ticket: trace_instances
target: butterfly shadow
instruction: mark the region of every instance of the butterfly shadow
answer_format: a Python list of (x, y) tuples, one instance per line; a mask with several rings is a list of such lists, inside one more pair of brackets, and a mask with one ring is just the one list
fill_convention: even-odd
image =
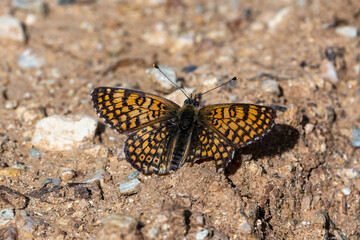
[(269, 157), (281, 154), (293, 148), (299, 140), (300, 134), (298, 130), (288, 125), (282, 124), (278, 124), (274, 126), (274, 127), (270, 133), (269, 133), (261, 139), (248, 146), (239, 149), (236, 153), (234, 160), (228, 166), (225, 171), (225, 175), (229, 176), (235, 174), (237, 170), (241, 167), (242, 162), (242, 155), (251, 155), (251, 159), (256, 161), (260, 158), (265, 157)]

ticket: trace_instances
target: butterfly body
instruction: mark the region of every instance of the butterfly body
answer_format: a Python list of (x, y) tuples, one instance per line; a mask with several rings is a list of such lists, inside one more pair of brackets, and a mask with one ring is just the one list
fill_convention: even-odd
[(275, 123), (276, 111), (271, 107), (249, 104), (219, 104), (207, 106), (200, 108), (196, 97), (187, 99), (182, 107), (171, 101), (153, 94), (122, 88), (98, 87), (93, 90), (91, 94), (94, 107), (99, 115), (111, 127), (115, 129), (120, 133), (130, 133), (124, 144), (124, 150), (127, 161), (138, 170), (147, 174), (163, 174), (178, 170), (185, 162), (194, 163), (197, 159), (214, 158), (217, 170), (224, 170), (235, 155), (235, 151), (259, 139), (269, 132)]

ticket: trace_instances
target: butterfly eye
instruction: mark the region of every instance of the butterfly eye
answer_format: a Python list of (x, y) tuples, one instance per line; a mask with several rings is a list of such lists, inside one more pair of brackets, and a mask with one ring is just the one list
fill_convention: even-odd
[(194, 105), (195, 107), (199, 107), (199, 105), (198, 101), (194, 100), (193, 106)]
[(190, 99), (186, 99), (184, 102), (184, 104), (190, 104)]

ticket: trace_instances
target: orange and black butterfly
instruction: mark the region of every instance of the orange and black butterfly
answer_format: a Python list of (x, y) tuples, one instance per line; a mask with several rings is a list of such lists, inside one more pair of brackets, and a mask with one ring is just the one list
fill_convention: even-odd
[[(214, 158), (217, 171), (224, 170), (233, 159), (236, 150), (262, 138), (275, 125), (276, 112), (273, 108), (265, 106), (249, 104), (221, 104), (199, 107), (198, 97), (187, 98), (182, 107), (171, 101), (162, 97), (144, 92), (121, 88), (97, 87), (92, 91), (91, 95), (94, 106), (99, 116), (103, 118), (105, 122), (120, 133), (128, 133), (124, 148), (126, 159), (133, 167), (145, 174), (165, 174), (178, 169), (186, 162), (193, 164), (197, 159)], [(238, 79), (234, 78), (230, 81)]]

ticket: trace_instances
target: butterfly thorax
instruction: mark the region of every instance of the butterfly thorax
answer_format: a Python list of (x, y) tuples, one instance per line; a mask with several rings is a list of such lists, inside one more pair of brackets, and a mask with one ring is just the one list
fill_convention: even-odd
[(197, 107), (192, 103), (186, 103), (186, 100), (184, 104), (184, 105), (180, 110), (178, 113), (179, 128), (184, 130), (188, 130), (193, 127), (194, 123), (195, 122), (197, 117), (198, 111)]

